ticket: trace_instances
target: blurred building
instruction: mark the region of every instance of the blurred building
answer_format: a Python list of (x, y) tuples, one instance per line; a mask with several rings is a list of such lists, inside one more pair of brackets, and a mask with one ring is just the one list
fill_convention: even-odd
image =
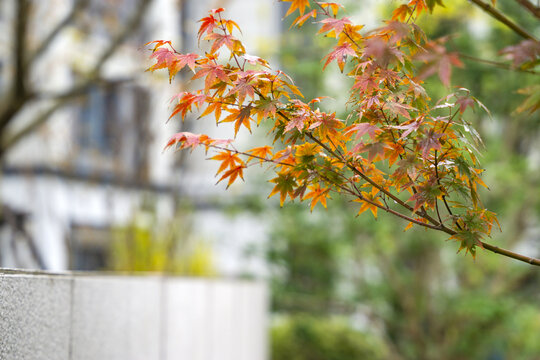
[[(219, 271), (224, 274), (236, 274), (248, 268), (257, 272), (262, 269), (262, 262), (239, 263), (244, 247), (251, 242), (264, 240), (265, 224), (246, 211), (233, 218), (225, 215), (219, 199), (239, 199), (248, 191), (247, 186), (235, 186), (225, 194), (223, 184), (215, 186), (215, 165), (204, 161), (205, 155), (194, 152), (192, 156), (182, 157), (177, 153), (161, 151), (168, 137), (181, 128), (175, 119), (166, 124), (170, 109), (169, 100), (174, 93), (191, 86), (184, 80), (168, 85), (166, 74), (151, 74), (143, 71), (148, 67), (147, 52), (142, 45), (150, 40), (169, 39), (183, 52), (193, 52), (197, 44), (197, 22), (209, 9), (222, 6), (241, 25), (248, 53), (268, 57), (277, 45), (281, 15), (273, 0), (242, 1), (176, 0), (56, 0), (30, 1), (24, 45), (28, 57), (59, 28), (52, 40), (26, 71), (33, 98), (20, 109), (2, 134), (4, 138), (51, 114), (5, 151), (0, 183), (3, 220), (0, 241), (0, 266), (57, 270), (74, 269), (99, 269), (105, 265), (112, 228), (129, 222), (145, 202), (150, 202), (158, 219), (171, 219), (180, 203), (188, 202), (194, 208), (193, 229), (212, 242)], [(18, 74), (16, 61), (18, 34), (17, 22), (21, 20), (17, 0), (0, 2), (0, 98), (7, 99)], [(130, 26), (125, 41), (117, 43), (95, 73), (95, 66), (126, 26)], [(190, 122), (184, 125), (184, 130), (215, 133), (212, 122), (206, 124)]]

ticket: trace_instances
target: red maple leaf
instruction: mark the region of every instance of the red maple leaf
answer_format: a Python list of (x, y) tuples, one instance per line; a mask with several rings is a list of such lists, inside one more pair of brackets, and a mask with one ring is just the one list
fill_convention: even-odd
[(355, 57), (357, 56), (350, 43), (343, 43), (345, 44), (335, 47), (333, 51), (326, 56), (327, 59), (323, 67), (323, 71), (331, 61), (336, 60), (341, 71), (343, 72), (346, 60), (348, 55)]
[(319, 22), (323, 24), (321, 28), (318, 33), (331, 32), (326, 36), (336, 37), (342, 32), (346, 24), (352, 24), (348, 17), (345, 17), (341, 19), (327, 18)]
[(439, 139), (443, 134), (435, 132), (432, 128), (424, 134), (424, 138), (420, 141), (418, 145), (422, 152), (422, 157), (426, 160), (428, 157), (431, 149), (437, 150), (441, 150), (441, 144)]

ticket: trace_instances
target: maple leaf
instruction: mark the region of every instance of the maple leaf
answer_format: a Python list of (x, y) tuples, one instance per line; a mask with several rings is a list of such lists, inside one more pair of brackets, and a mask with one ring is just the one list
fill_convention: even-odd
[(399, 114), (400, 115), (408, 119), (411, 119), (409, 112), (410, 111), (412, 111), (417, 110), (408, 105), (396, 102), (390, 101), (385, 104), (385, 105), (389, 110), (391, 114), (393, 114), (396, 118)]
[(194, 134), (190, 132), (180, 132), (175, 134), (170, 138), (165, 146), (164, 150), (180, 143), (180, 147), (181, 149), (189, 147), (193, 149), (199, 145), (204, 144), (209, 140), (209, 136), (202, 134)]
[(353, 148), (352, 153), (359, 153), (368, 152), (368, 161), (371, 162), (378, 160), (382, 160), (384, 157), (385, 149), (390, 148), (387, 144), (383, 142), (363, 143), (361, 142)]
[(147, 71), (153, 71), (158, 69), (167, 68), (172, 65), (175, 59), (175, 52), (171, 50), (166, 48), (160, 47), (151, 54), (150, 58), (155, 59), (157, 63), (150, 67)]
[(377, 214), (378, 208), (375, 204), (383, 205), (379, 198), (377, 197), (376, 196), (376, 191), (373, 191), (370, 193), (362, 191), (361, 193), (363, 198), (370, 201), (370, 202), (363, 200), (355, 200), (355, 201), (363, 203), (357, 214), (358, 216), (367, 210), (370, 210), (375, 218), (377, 218)]
[(398, 167), (393, 175), (398, 175), (402, 174), (409, 177), (413, 181), (417, 179), (418, 173), (418, 169), (419, 165), (418, 161), (415, 156), (411, 154), (406, 156), (397, 162)]
[(155, 45), (153, 49), (152, 48), (152, 52), (154, 52), (159, 48), (165, 45), (167, 45), (171, 46), (171, 41), (159, 40), (155, 40), (153, 41), (148, 42), (143, 46), (149, 46), (147, 45), (153, 44)]
[(196, 73), (192, 78), (193, 80), (200, 78), (205, 77), (205, 91), (208, 92), (212, 86), (218, 79), (225, 83), (229, 83), (229, 78), (225, 72), (222, 65), (217, 64), (213, 63), (207, 63), (199, 66), (199, 70)]
[[(444, 7), (442, 0), (426, 0), (426, 3), (428, 7), (430, 12), (433, 12), (434, 7), (437, 5)], [(492, 0), (493, 5), (495, 5), (496, 0)]]
[(208, 16), (203, 18), (198, 21), (202, 23), (198, 31), (198, 35), (199, 39), (203, 36), (205, 32), (208, 34), (212, 33), (217, 24), (217, 23), (216, 19), (212, 16)]
[(392, 20), (397, 20), (404, 21), (412, 14), (412, 10), (408, 5), (404, 4), (402, 4), (402, 5), (395, 9), (392, 14)]
[(402, 136), (398, 139), (401, 140), (405, 139), (410, 133), (411, 133), (419, 128), (421, 124), (421, 121), (419, 121), (415, 120), (407, 124), (399, 125), (390, 127), (402, 130), (406, 130), (400, 135)]
[(321, 33), (330, 32), (325, 36), (333, 37), (337, 37), (343, 30), (346, 24), (350, 25), (353, 23), (346, 17), (341, 19), (327, 18), (319, 22), (323, 24), (321, 28), (318, 33), (321, 34)]
[(335, 17), (337, 15), (340, 8), (344, 9), (344, 6), (338, 3), (330, 2), (317, 2), (318, 6), (319, 5), (324, 9), (330, 8), (331, 11), (333, 16)]
[(291, 2), (290, 8), (289, 9), (285, 15), (285, 17), (291, 14), (297, 9), (298, 9), (301, 15), (303, 15), (306, 7), (310, 8), (309, 0), (280, 0), (283, 2)]
[(235, 165), (240, 165), (244, 164), (242, 160), (238, 157), (238, 155), (230, 151), (223, 151), (219, 153), (219, 154), (212, 157), (210, 159), (214, 160), (221, 161), (221, 164), (216, 174), (216, 175), (228, 168), (233, 168), (237, 166)]
[[(296, 128), (300, 134), (303, 130), (305, 126), (306, 121), (309, 119), (309, 115), (310, 115), (306, 110), (302, 109), (299, 110), (293, 113), (293, 115), (289, 120), (285, 127), (284, 132), (285, 133), (286, 133), (290, 131), (294, 128)], [(300, 102), (298, 102), (297, 103), (302, 105), (300, 106), (306, 105)]]
[(280, 172), (277, 177), (269, 181), (276, 184), (271, 192), (268, 197), (269, 198), (278, 193), (280, 194), (280, 205), (283, 206), (285, 200), (288, 195), (292, 200), (295, 196), (294, 193), (294, 189), (297, 185), (294, 177), (291, 173), (287, 172), (286, 173)]
[(437, 73), (442, 83), (446, 86), (450, 85), (452, 66), (463, 67), (463, 63), (461, 62), (457, 53), (453, 52), (448, 52), (444, 44), (449, 39), (445, 38), (442, 38), (435, 41), (430, 42), (424, 46), (424, 51), (418, 53), (414, 58), (418, 60), (424, 61), (426, 65), (421, 69), (417, 77), (422, 80), (436, 73)]
[(389, 143), (384, 156), (388, 161), (389, 166), (392, 166), (405, 151), (404, 150), (402, 145), (398, 143)]
[(327, 59), (323, 67), (323, 71), (331, 61), (336, 60), (342, 73), (344, 68), (346, 60), (348, 55), (350, 56), (357, 57), (357, 55), (350, 43), (345, 43), (345, 44), (335, 47), (334, 50), (325, 57)]
[(276, 100), (268, 98), (263, 98), (265, 99), (260, 99), (255, 102), (255, 106), (253, 110), (257, 115), (257, 123), (259, 124), (263, 118), (267, 118), (270, 116), (275, 116), (276, 112), (277, 112), (277, 108), (280, 102)]
[(203, 94), (195, 94), (187, 92), (183, 92), (178, 94), (174, 98), (179, 98), (179, 103), (175, 107), (169, 118), (170, 119), (176, 115), (180, 113), (183, 121), (187, 113), (187, 112), (192, 110), (193, 104), (198, 108), (207, 100), (207, 96)]
[(292, 27), (296, 26), (300, 27), (311, 17), (315, 19), (317, 16), (317, 12), (316, 10), (312, 10), (304, 15), (297, 17), (291, 25), (290, 27), (292, 28)]
[(356, 76), (355, 78), (355, 82), (352, 88), (353, 90), (357, 89), (364, 93), (365, 93), (369, 94), (378, 89), (379, 85), (375, 78), (369, 74), (362, 74), (364, 75)]
[(242, 57), (243, 58), (249, 63), (253, 65), (255, 65), (259, 64), (265, 67), (268, 67), (269, 69), (269, 63), (265, 60), (257, 56), (255, 56), (247, 54), (243, 54)]
[(443, 193), (440, 187), (435, 180), (431, 180), (417, 187), (417, 192), (406, 201), (411, 202), (415, 202), (413, 213), (419, 210), (423, 206), (430, 208), (434, 208), (437, 200)]
[(195, 71), (196, 59), (200, 56), (192, 53), (184, 55), (182, 54), (176, 54), (174, 60), (173, 65), (169, 67), (169, 72), (171, 77), (175, 76), (180, 70), (186, 66), (188, 66), (194, 73)]
[[(153, 71), (164, 68), (167, 68), (169, 72), (169, 83), (175, 75), (183, 68), (187, 66), (193, 71), (195, 71), (196, 59), (200, 56), (192, 53), (188, 54), (179, 54), (172, 50), (162, 47), (160, 47), (152, 53), (150, 57), (156, 60), (156, 63), (146, 70), (149, 71)], [(159, 41), (160, 44), (163, 41)]]
[(474, 99), (468, 96), (461, 96), (463, 97), (459, 97), (456, 101), (456, 104), (458, 104), (460, 113), (463, 114), (467, 107), (469, 107), (474, 108), (472, 107), (476, 104), (475, 103)]
[(213, 41), (210, 52), (215, 53), (224, 45), (233, 53), (236, 49), (236, 43), (235, 45), (236, 38), (229, 34), (211, 33), (204, 38), (207, 40)]
[(221, 182), (223, 180), (228, 178), (228, 181), (227, 188), (234, 183), (235, 180), (239, 177), (243, 180), (244, 180), (243, 175), (243, 170), (245, 167), (245, 165), (238, 165), (226, 171), (220, 179), (219, 179), (217, 183)]
[(234, 128), (235, 130), (235, 136), (236, 136), (242, 124), (251, 132), (250, 122), (251, 118), (250, 117), (252, 106), (250, 105), (240, 109), (228, 110), (233, 112), (229, 115), (220, 122), (235, 122)]
[(426, 10), (427, 12), (428, 8), (425, 2), (425, 1), (426, 0), (411, 0), (408, 5), (410, 6), (408, 7), (414, 8), (416, 9), (416, 13), (419, 14), (423, 11)]
[(466, 253), (470, 252), (474, 259), (476, 255), (476, 246), (483, 248), (481, 240), (482, 235), (478, 232), (465, 230), (460, 230), (450, 237), (450, 239), (454, 239), (460, 243), (460, 246), (458, 252), (464, 249)]
[(520, 67), (523, 69), (528, 69), (533, 67), (539, 63), (540, 59), (540, 41), (534, 40), (525, 40), (516, 45), (506, 47), (500, 51), (500, 54), (504, 55), (507, 59), (511, 60), (514, 67)]
[(311, 163), (315, 158), (317, 153), (320, 151), (318, 144), (306, 143), (301, 145), (296, 146), (296, 149), (295, 156), (297, 159), (298, 163), (303, 164)]
[(397, 47), (389, 45), (385, 40), (380, 37), (375, 37), (373, 38), (367, 39), (365, 43), (364, 56), (372, 57), (378, 65), (382, 68), (386, 68), (390, 62), (396, 59), (402, 62), (403, 58), (403, 54)]
[(520, 89), (517, 92), (520, 94), (529, 95), (519, 106), (516, 110), (517, 113), (527, 111), (531, 114), (540, 109), (540, 85), (533, 85), (526, 88)]
[(212, 33), (215, 27), (218, 26), (218, 20), (212, 15), (214, 15), (223, 11), (225, 10), (222, 8), (217, 8), (219, 9), (214, 9), (210, 11), (210, 15), (199, 20), (202, 23), (198, 31), (198, 35), (199, 41), (204, 34), (206, 32), (207, 35)]
[(325, 208), (327, 208), (327, 199), (329, 196), (329, 188), (321, 188), (319, 184), (316, 185), (307, 187), (312, 191), (304, 195), (303, 199), (311, 199), (310, 210), (312, 212), (315, 206), (319, 201), (324, 207)]
[(354, 125), (353, 125), (345, 129), (346, 134), (356, 133), (355, 134), (357, 139), (361, 138), (361, 137), (367, 133), (373, 140), (375, 137), (376, 133), (380, 133), (380, 129), (376, 126), (369, 123), (359, 123)]
[(238, 94), (238, 103), (242, 105), (247, 95), (253, 99), (255, 97), (254, 88), (251, 82), (252, 80), (250, 76), (245, 76), (240, 76), (240, 77), (233, 82), (234, 86), (229, 92), (227, 96), (234, 94)]
[(316, 118), (317, 120), (310, 125), (308, 129), (310, 130), (317, 129), (317, 133), (323, 138), (330, 136), (336, 139), (338, 134), (337, 129), (341, 129), (345, 126), (342, 120), (336, 119), (335, 113), (330, 114), (324, 113), (320, 113), (322, 114), (317, 114)]
[(431, 149), (437, 150), (441, 150), (441, 144), (439, 139), (443, 134), (435, 132), (432, 128), (424, 134), (424, 138), (420, 141), (418, 145), (422, 152), (422, 158), (427, 159), (429, 155)]
[(263, 163), (264, 159), (270, 159), (272, 156), (272, 152), (273, 148), (270, 146), (262, 146), (264, 147), (259, 147), (248, 150), (247, 152), (254, 156), (253, 157), (251, 157), (247, 160), (248, 164), (251, 160), (259, 160), (261, 165)]

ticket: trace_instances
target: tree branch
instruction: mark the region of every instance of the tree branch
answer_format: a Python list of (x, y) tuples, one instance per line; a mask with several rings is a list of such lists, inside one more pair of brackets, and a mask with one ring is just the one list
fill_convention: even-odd
[(514, 22), (501, 12), (497, 9), (491, 5), (480, 0), (469, 0), (489, 14), (494, 18), (505, 25), (523, 38), (530, 39), (537, 41), (535, 37), (526, 30)]
[(536, 17), (540, 19), (540, 7), (538, 6), (536, 6), (528, 0), (514, 0), (518, 3), (523, 7), (527, 9), (530, 12)]
[(78, 13), (85, 8), (88, 4), (90, 0), (76, 0), (72, 7), (70, 11), (64, 18), (51, 32), (41, 43), (35, 51), (26, 59), (25, 64), (26, 68), (28, 68), (48, 49), (51, 44), (66, 26), (70, 24)]
[(16, 18), (14, 21), (14, 49), (15, 47), (13, 62), (14, 60), (14, 76), (12, 80), (12, 87), (9, 93), (1, 104), (0, 109), (0, 134), (12, 118), (22, 107), (27, 100), (27, 79), (28, 73), (25, 68), (27, 38), (28, 20), (30, 5), (29, 0), (21, 0), (16, 2)]
[(479, 58), (465, 54), (461, 53), (459, 53), (459, 57), (460, 57), (467, 60), (488, 64), (502, 69), (513, 71), (523, 72), (536, 75), (540, 75), (540, 72), (539, 72), (532, 70), (526, 69), (522, 69), (518, 67), (512, 67), (512, 65), (507, 63), (494, 61), (486, 59)]
[(94, 72), (90, 75), (95, 75), (97, 71), (101, 69), (103, 65), (115, 52), (118, 46), (122, 43), (134, 33), (134, 29), (137, 29), (141, 23), (146, 9), (153, 0), (141, 0), (139, 4), (137, 9), (130, 19), (126, 24), (122, 30), (115, 36), (109, 44), (108, 48), (104, 51), (98, 60), (94, 67)]
[[(4, 156), (5, 152), (33, 131), (34, 131), (47, 121), (52, 114), (74, 97), (82, 95), (93, 85), (100, 80), (99, 74), (104, 64), (116, 51), (119, 45), (125, 41), (139, 26), (142, 21), (145, 11), (152, 0), (142, 0), (130, 19), (124, 27), (111, 41), (96, 63), (88, 73), (87, 77), (82, 81), (77, 84), (71, 89), (62, 94), (57, 96), (58, 102), (45, 111), (21, 130), (6, 139), (5, 131), (0, 131), (2, 137), (0, 140), (0, 159)], [(0, 129), (1, 127), (1, 121), (5, 121), (6, 126), (29, 98), (30, 94), (26, 94), (18, 108), (0, 115)]]

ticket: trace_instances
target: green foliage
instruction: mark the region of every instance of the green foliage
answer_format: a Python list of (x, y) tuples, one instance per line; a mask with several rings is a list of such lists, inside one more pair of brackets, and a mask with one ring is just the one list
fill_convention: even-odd
[(114, 271), (131, 272), (162, 272), (179, 275), (198, 276), (216, 276), (212, 251), (208, 244), (192, 235), (188, 212), (180, 210), (171, 220), (164, 222), (157, 218), (155, 212), (147, 211), (142, 211), (135, 215), (129, 224), (113, 229), (113, 240), (111, 244), (109, 260), (109, 268)]
[(272, 360), (357, 360), (368, 359), (372, 360), (387, 359), (386, 355), (381, 346), (374, 337), (362, 332), (355, 330), (343, 320), (320, 317), (300, 316), (278, 319), (272, 329), (272, 342), (271, 346)]

